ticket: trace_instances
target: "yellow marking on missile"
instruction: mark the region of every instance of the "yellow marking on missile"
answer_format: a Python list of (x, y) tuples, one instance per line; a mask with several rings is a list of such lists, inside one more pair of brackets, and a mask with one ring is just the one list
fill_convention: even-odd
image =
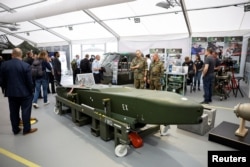
[(218, 106), (213, 106), (206, 104), (204, 104), (205, 108), (207, 105), (210, 109), (210, 107), (213, 108), (221, 109), (230, 110), (235, 110), (232, 108), (230, 108)]
[(21, 163), (29, 167), (40, 167), (40, 166), (36, 164), (21, 157), (2, 148), (0, 148), (0, 154), (2, 154), (8, 157)]

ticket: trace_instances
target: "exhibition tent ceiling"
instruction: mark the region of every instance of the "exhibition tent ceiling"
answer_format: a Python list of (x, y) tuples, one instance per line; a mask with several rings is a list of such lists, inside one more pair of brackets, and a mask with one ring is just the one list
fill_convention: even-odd
[(60, 42), (72, 43), (77, 42), (90, 41), (98, 43), (98, 41), (114, 39), (145, 40), (166, 40), (176, 38), (181, 38), (195, 36), (212, 36), (235, 35), (243, 36), (250, 34), (250, 12), (244, 12), (244, 6), (250, 5), (250, 0), (101, 0), (24, 0), (20, 1), (12, 0), (0, 0), (0, 35), (7, 35), (11, 42), (18, 44), (25, 40), (37, 45), (49, 43)]

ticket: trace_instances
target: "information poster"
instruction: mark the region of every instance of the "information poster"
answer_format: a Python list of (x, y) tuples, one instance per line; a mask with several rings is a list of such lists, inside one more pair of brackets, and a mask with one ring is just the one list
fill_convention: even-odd
[(171, 49), (166, 49), (167, 55), (167, 59), (166, 63), (167, 62), (166, 66), (168, 67), (169, 63), (170, 64), (177, 66), (182, 66), (182, 62), (184, 61), (184, 57), (182, 55), (182, 49), (180, 48), (169, 48)]
[(194, 61), (195, 56), (196, 54), (200, 54), (202, 60), (204, 61), (205, 53), (206, 48), (211, 48), (218, 53), (218, 57), (223, 63), (223, 61), (227, 61), (229, 60), (232, 65), (233, 69), (236, 74), (240, 72), (240, 67), (239, 65), (241, 61), (242, 47), (243, 36), (233, 36), (231, 37), (193, 37), (192, 39), (192, 43), (191, 50), (192, 60)]
[(241, 61), (242, 48), (242, 44), (243, 38), (242, 36), (235, 37), (236, 36), (232, 37), (225, 37), (225, 42), (224, 53), (224, 57), (222, 58), (228, 58), (232, 60), (232, 62), (234, 73), (239, 73), (240, 69), (240, 67), (239, 65)]
[(151, 58), (153, 54), (157, 52), (159, 56), (161, 61), (165, 61), (165, 55), (166, 57), (165, 48), (151, 48), (149, 51)]
[(222, 57), (223, 55), (224, 43), (225, 45), (224, 41), (224, 37), (208, 37), (208, 43), (207, 48), (211, 48), (218, 53), (218, 57), (220, 60), (224, 58)]
[(205, 61), (204, 60), (204, 57), (206, 49), (208, 44), (207, 39), (207, 37), (193, 37), (192, 40), (191, 53), (191, 57), (194, 62), (195, 60), (196, 53), (197, 54), (199, 54), (201, 58), (201, 60)]
[(95, 85), (94, 76), (93, 78), (93, 73), (87, 73), (83, 74), (77, 74), (77, 85), (83, 86), (90, 87), (94, 85)]

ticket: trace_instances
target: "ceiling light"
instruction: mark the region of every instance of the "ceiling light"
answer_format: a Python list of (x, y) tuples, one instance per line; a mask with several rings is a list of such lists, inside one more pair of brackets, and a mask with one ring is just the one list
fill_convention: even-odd
[(72, 26), (68, 26), (68, 28), (71, 32), (73, 29), (73, 27)]
[(170, 4), (167, 3), (163, 1), (158, 3), (157, 2), (156, 6), (161, 7), (166, 9), (170, 8)]
[(140, 23), (140, 18), (135, 17), (134, 20), (135, 23)]
[(163, 8), (168, 9), (171, 7), (180, 6), (180, 4), (179, 0), (166, 0), (161, 2), (160, 2), (156, 4), (156, 6), (161, 7)]

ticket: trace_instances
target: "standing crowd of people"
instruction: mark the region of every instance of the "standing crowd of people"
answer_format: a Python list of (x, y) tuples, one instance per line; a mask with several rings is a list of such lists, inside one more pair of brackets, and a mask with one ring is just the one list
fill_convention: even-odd
[[(0, 84), (3, 93), (5, 97), (8, 97), (9, 108), (10, 114), (10, 119), (12, 127), (12, 131), (14, 135), (15, 135), (22, 131), (24, 136), (25, 135), (36, 132), (39, 129), (35, 128), (32, 128), (30, 123), (32, 106), (37, 109), (39, 106), (37, 103), (39, 96), (41, 96), (41, 87), (42, 89), (42, 93), (44, 105), (48, 105), (50, 103), (47, 96), (48, 90), (49, 92), (56, 93), (55, 89), (54, 80), (56, 80), (58, 84), (60, 84), (61, 78), (61, 63), (59, 59), (60, 55), (59, 52), (55, 52), (54, 56), (53, 58), (49, 57), (47, 51), (42, 51), (37, 55), (32, 53), (32, 51), (28, 52), (23, 59), (23, 51), (19, 48), (14, 48), (12, 51), (11, 59), (7, 61), (1, 61), (0, 72)], [(23, 125), (23, 129), (20, 128), (21, 121)], [(49, 86), (51, 82), (51, 91), (50, 92)]]
[[(197, 91), (195, 90), (201, 91), (201, 78), (203, 83), (204, 99), (200, 104), (208, 104), (212, 102), (213, 88), (215, 84), (215, 73), (219, 71), (221, 67), (221, 63), (218, 57), (218, 53), (214, 50), (212, 48), (208, 48), (206, 51), (204, 60), (205, 61), (201, 60), (201, 56), (197, 53), (193, 62), (190, 56), (185, 56), (183, 64), (179, 63), (177, 65), (186, 66), (188, 70), (187, 75), (186, 85), (192, 85), (192, 91)], [(134, 73), (134, 87), (138, 89), (143, 89), (148, 88), (152, 90), (163, 90), (163, 84), (161, 80), (164, 79), (164, 64), (161, 60), (157, 52), (153, 54), (151, 59), (149, 53), (144, 59), (142, 52), (139, 50), (136, 51), (136, 56), (131, 63), (130, 68)], [(180, 62), (180, 55), (178, 55), (178, 62)]]
[(80, 56), (78, 55), (76, 55), (74, 59), (71, 62), (71, 66), (73, 73), (73, 84), (76, 84), (77, 76), (77, 74), (92, 73), (96, 84), (100, 84), (101, 83), (103, 68), (101, 67), (100, 60), (100, 55), (95, 55), (97, 56), (92, 55), (90, 59), (89, 53), (88, 55), (87, 53), (84, 58), (80, 60)]
[[(58, 52), (54, 52), (54, 55), (51, 57), (49, 56), (47, 51), (41, 51), (38, 55), (34, 54), (31, 51), (27, 53), (26, 57), (23, 58), (23, 61), (29, 64), (31, 68), (32, 77), (34, 88), (33, 87), (34, 93), (34, 97), (32, 103), (33, 107), (35, 108), (39, 108), (39, 106), (37, 102), (39, 98), (43, 98), (44, 105), (48, 105), (50, 102), (48, 101), (47, 94), (50, 93), (56, 93), (55, 86), (55, 80), (57, 84), (60, 84), (61, 80), (61, 63), (59, 59), (60, 55), (60, 53)], [(40, 65), (41, 63), (41, 67), (42, 75), (33, 75), (32, 71), (34, 66), (36, 65), (36, 66)]]
[(134, 87), (138, 89), (141, 89), (148, 88), (152, 90), (162, 90), (162, 84), (161, 80), (164, 76), (164, 63), (161, 61), (159, 56), (158, 53), (154, 53), (152, 59), (151, 59), (149, 54), (147, 54), (145, 58), (140, 50), (137, 50), (136, 52), (136, 56), (132, 61), (130, 67), (130, 68), (134, 73)]
[(201, 87), (201, 78), (202, 76), (204, 95), (204, 100), (200, 103), (203, 104), (210, 104), (208, 103), (212, 102), (213, 88), (215, 85), (215, 73), (219, 71), (221, 67), (221, 63), (218, 57), (218, 53), (214, 50), (212, 48), (208, 48), (205, 53), (205, 57), (203, 62), (200, 57), (199, 53), (196, 54), (195, 59), (193, 62), (189, 56), (185, 56), (185, 60), (182, 64), (182, 66), (188, 66), (187, 79), (186, 83), (187, 85), (191, 84), (193, 92), (194, 91), (196, 91), (196, 87), (199, 92), (201, 90), (200, 85)]

